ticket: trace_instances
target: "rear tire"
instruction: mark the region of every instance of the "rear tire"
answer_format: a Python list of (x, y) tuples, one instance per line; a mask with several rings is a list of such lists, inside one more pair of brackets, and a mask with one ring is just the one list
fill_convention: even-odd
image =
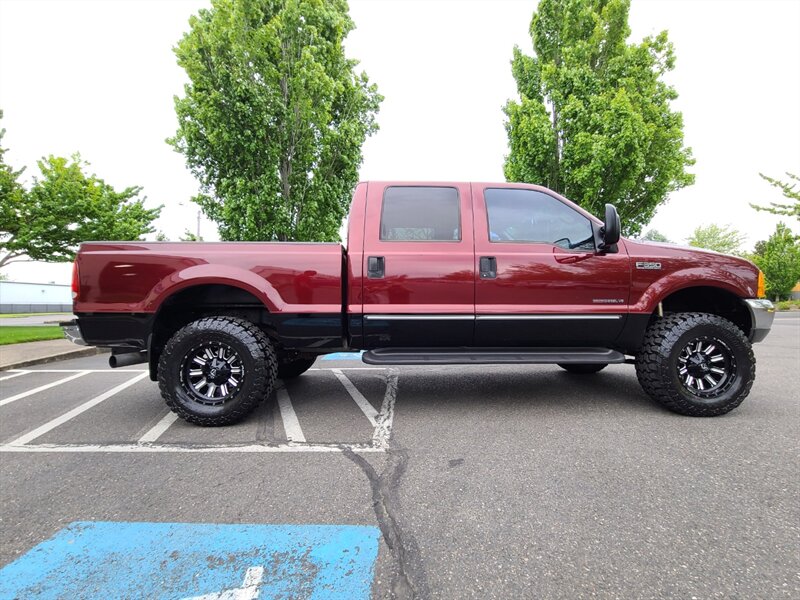
[(301, 375), (309, 369), (316, 362), (316, 357), (305, 357), (297, 355), (285, 354), (278, 354), (278, 366), (277, 377), (282, 380), (295, 378)]
[(594, 374), (605, 368), (608, 364), (598, 363), (600, 364), (586, 363), (577, 364), (563, 363), (558, 363), (559, 367), (572, 374)]
[(269, 337), (254, 324), (244, 319), (226, 316), (201, 318), (187, 325), (174, 334), (165, 347), (158, 364), (158, 381), (162, 396), (171, 410), (186, 421), (203, 426), (221, 426), (236, 423), (251, 413), (261, 401), (271, 394), (277, 374), (277, 358)]
[(640, 353), (636, 356), (636, 373), (642, 387), (656, 402), (677, 413), (690, 416), (715, 416), (724, 414), (739, 406), (749, 393), (755, 378), (755, 359), (750, 342), (736, 325), (719, 316), (705, 313), (676, 313), (657, 320), (647, 329)]

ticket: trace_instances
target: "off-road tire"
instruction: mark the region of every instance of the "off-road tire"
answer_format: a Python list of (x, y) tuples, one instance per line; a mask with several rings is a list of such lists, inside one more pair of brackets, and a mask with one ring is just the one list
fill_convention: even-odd
[(316, 357), (308, 357), (279, 353), (278, 356), (278, 364), (277, 377), (282, 380), (291, 379), (298, 377), (307, 371), (316, 361)]
[(606, 367), (608, 364), (598, 363), (582, 363), (578, 364), (562, 363), (558, 363), (558, 366), (571, 374), (580, 374), (584, 375), (597, 373)]
[[(203, 426), (222, 426), (235, 423), (243, 419), (253, 411), (259, 403), (271, 394), (277, 375), (278, 365), (275, 351), (267, 335), (254, 324), (242, 318), (226, 316), (215, 316), (200, 319), (187, 325), (174, 334), (163, 350), (158, 365), (158, 381), (162, 396), (172, 411), (188, 422)], [(242, 377), (235, 390), (229, 379), (231, 390), (229, 395), (204, 400), (188, 375), (190, 363), (193, 367), (204, 368), (193, 363), (193, 356), (203, 356), (197, 353), (207, 347), (213, 349), (222, 348), (226, 356), (235, 356), (235, 365)]]
[[(755, 359), (750, 342), (741, 330), (731, 322), (719, 316), (705, 313), (674, 313), (651, 323), (645, 334), (642, 347), (636, 358), (636, 373), (642, 388), (654, 400), (670, 410), (683, 415), (703, 417), (718, 416), (729, 412), (738, 406), (748, 395), (755, 379)], [(686, 352), (691, 353), (692, 344), (699, 341), (713, 346), (713, 350), (704, 352), (711, 362), (704, 363), (701, 356), (699, 363), (691, 366), (696, 369), (715, 368), (715, 364), (721, 364), (722, 376), (709, 372), (709, 381), (720, 381), (705, 392), (692, 388), (692, 383), (687, 383), (680, 371), (681, 365), (686, 366)], [(692, 378), (694, 384), (703, 377)]]

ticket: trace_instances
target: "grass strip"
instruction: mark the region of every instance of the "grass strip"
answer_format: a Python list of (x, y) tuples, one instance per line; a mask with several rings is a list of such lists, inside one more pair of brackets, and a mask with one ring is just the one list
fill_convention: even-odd
[(5, 345), (35, 341), (59, 339), (65, 337), (60, 326), (0, 326), (0, 345)]

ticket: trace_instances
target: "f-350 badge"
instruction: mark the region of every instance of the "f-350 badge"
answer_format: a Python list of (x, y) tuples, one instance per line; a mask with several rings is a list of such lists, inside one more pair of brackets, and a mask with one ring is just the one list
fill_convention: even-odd
[(636, 268), (642, 270), (660, 270), (662, 267), (660, 262), (640, 261), (642, 262), (636, 262)]

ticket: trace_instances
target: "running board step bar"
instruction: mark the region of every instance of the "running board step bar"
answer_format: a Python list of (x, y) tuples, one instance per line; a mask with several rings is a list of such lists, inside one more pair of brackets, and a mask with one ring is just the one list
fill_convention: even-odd
[(625, 363), (626, 359), (622, 353), (611, 349), (598, 347), (564, 348), (548, 348), (426, 348), (387, 348), (367, 351), (361, 356), (364, 363), (375, 365), (445, 365), (468, 364), (593, 364)]

